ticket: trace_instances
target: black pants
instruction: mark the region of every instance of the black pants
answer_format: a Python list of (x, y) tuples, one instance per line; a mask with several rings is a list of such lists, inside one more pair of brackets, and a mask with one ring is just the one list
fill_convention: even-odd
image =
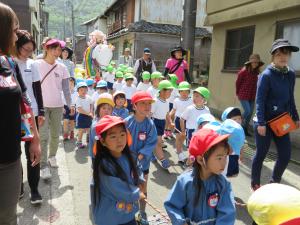
[[(25, 151), (27, 162), (27, 177), (30, 189), (31, 189), (31, 192), (37, 192), (38, 190), (38, 186), (40, 178), (40, 164), (37, 164), (37, 165), (33, 167), (31, 166), (32, 162), (30, 160), (30, 151), (29, 153), (30, 142), (25, 142)], [(38, 117), (35, 117), (35, 120), (37, 128), (38, 128)], [(23, 181), (22, 182), (23, 184)]]

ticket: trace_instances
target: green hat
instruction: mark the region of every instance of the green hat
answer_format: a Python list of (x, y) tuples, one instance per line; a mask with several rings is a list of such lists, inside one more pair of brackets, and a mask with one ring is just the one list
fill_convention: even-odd
[(114, 69), (112, 65), (108, 65), (106, 68), (106, 71), (109, 72), (113, 72), (113, 68)]
[(129, 79), (134, 79), (134, 77), (132, 73), (127, 73), (124, 75), (125, 81)]
[(156, 71), (151, 74), (151, 79), (161, 78), (165, 78), (163, 77), (161, 72)]
[(184, 81), (183, 81), (179, 83), (178, 87), (178, 91), (190, 90), (191, 86), (188, 82)]
[(148, 71), (144, 71), (142, 74), (142, 79), (145, 80), (149, 80), (151, 76), (149, 72)]
[(129, 73), (134, 73), (134, 69), (132, 67), (128, 67), (127, 69), (126, 67), (126, 72)]
[(174, 89), (174, 88), (171, 82), (167, 80), (164, 80), (160, 81), (160, 82), (158, 86), (158, 90), (160, 91), (164, 89)]
[(170, 81), (175, 89), (176, 88), (178, 87), (177, 82), (178, 78), (176, 74), (169, 74)]
[(124, 76), (122, 71), (117, 71), (115, 75), (116, 78), (123, 78)]
[(208, 100), (210, 96), (210, 92), (207, 88), (203, 87), (199, 87), (195, 89), (194, 92), (196, 92), (202, 95), (205, 99), (206, 100)]

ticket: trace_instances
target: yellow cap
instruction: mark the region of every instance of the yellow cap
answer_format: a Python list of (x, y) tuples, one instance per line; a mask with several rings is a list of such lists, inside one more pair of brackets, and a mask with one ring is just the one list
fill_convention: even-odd
[(103, 93), (101, 94), (100, 94), (96, 104), (96, 106), (99, 106), (101, 104), (108, 104), (112, 106), (113, 108), (115, 104), (114, 103), (112, 95), (108, 93)]

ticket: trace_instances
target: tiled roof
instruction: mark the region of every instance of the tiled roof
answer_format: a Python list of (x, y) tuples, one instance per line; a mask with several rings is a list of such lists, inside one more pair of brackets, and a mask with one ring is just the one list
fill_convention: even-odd
[[(161, 24), (148, 22), (144, 20), (140, 20), (142, 21), (139, 21), (129, 25), (128, 30), (130, 32), (136, 32), (153, 33), (157, 33), (175, 35), (180, 35), (181, 33), (181, 26), (169, 24)], [(211, 34), (206, 28), (198, 27), (197, 27), (195, 31), (195, 36), (198, 37), (206, 37), (211, 36)]]

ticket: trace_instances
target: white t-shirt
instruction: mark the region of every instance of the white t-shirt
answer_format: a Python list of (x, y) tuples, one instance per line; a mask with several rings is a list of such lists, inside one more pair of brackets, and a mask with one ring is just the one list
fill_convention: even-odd
[(197, 129), (197, 119), (200, 115), (208, 113), (210, 114), (210, 112), (209, 108), (205, 106), (202, 108), (195, 108), (197, 107), (193, 104), (189, 106), (188, 106), (181, 115), (181, 118), (185, 120), (186, 122), (186, 129)]
[(188, 97), (188, 98), (184, 100), (179, 97), (174, 100), (173, 107), (176, 110), (175, 115), (175, 116), (180, 118), (182, 114), (185, 110), (186, 109), (191, 105), (193, 104), (193, 102), (192, 98)]
[(88, 91), (87, 93), (91, 98), (95, 92), (96, 91), (92, 88), (89, 88), (88, 86)]
[(159, 98), (155, 98), (155, 102), (152, 105), (151, 109), (152, 117), (161, 120), (165, 120), (166, 118), (166, 116), (169, 111), (169, 102), (167, 101), (165, 101)]
[(113, 90), (117, 91), (121, 91), (122, 90), (122, 86), (125, 84), (122, 82), (115, 81), (113, 85)]
[(91, 112), (92, 98), (91, 100), (90, 96), (86, 95), (85, 98), (83, 98), (79, 96), (77, 97), (76, 102), (76, 109), (78, 109), (80, 107), (85, 111), (90, 113)]
[(76, 103), (76, 101), (78, 97), (78, 92), (74, 90), (73, 93), (71, 90), (71, 105), (75, 105)]
[(150, 86), (147, 91), (149, 92), (152, 97), (152, 98), (156, 98), (159, 90), (155, 88), (152, 86)]
[(124, 86), (123, 84), (121, 91), (125, 92), (126, 99), (130, 99), (131, 100), (132, 95), (137, 91), (136, 87), (133, 85), (132, 84), (129, 88), (126, 84)]
[(17, 63), (19, 67), (22, 77), (27, 88), (27, 92), (32, 102), (32, 104), (31, 106), (33, 110), (34, 116), (38, 116), (38, 107), (35, 96), (33, 91), (32, 84), (34, 82), (40, 81), (40, 77), (38, 69), (35, 65), (34, 62), (34, 60), (30, 59), (25, 60), (27, 61), (22, 61), (16, 58), (15, 60)]
[(167, 100), (171, 103), (174, 103), (174, 100), (179, 97), (179, 94), (178, 89), (174, 88), (171, 93), (170, 98)]
[(140, 82), (137, 87), (137, 91), (147, 91), (150, 86), (151, 88), (151, 83), (146, 84), (142, 82)]
[(114, 73), (104, 72), (103, 75), (103, 79), (108, 82), (113, 83), (114, 83), (115, 76)]
[[(61, 93), (63, 91), (62, 88), (62, 80), (67, 79), (70, 77), (67, 67), (61, 63), (60, 64), (57, 60), (55, 63), (57, 64), (56, 68), (46, 77), (44, 81), (41, 85), (43, 98), (44, 107), (54, 108), (55, 107), (63, 107), (64, 104), (63, 101)], [(47, 63), (44, 59), (39, 59), (34, 62), (34, 66), (37, 66), (40, 76), (41, 81), (42, 81), (46, 74), (53, 68), (55, 64), (52, 65)]]

